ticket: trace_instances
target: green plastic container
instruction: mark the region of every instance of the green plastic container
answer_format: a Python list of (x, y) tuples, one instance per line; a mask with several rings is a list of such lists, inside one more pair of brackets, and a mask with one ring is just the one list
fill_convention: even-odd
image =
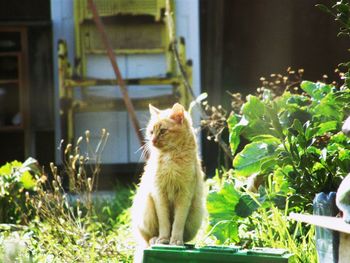
[(283, 249), (257, 248), (248, 250), (237, 247), (225, 246), (206, 246), (197, 248), (192, 245), (179, 246), (161, 245), (155, 245), (150, 248), (144, 250), (144, 256), (143, 263), (205, 263), (220, 262), (224, 263), (228, 262), (255, 263), (289, 263), (294, 262), (293, 255)]

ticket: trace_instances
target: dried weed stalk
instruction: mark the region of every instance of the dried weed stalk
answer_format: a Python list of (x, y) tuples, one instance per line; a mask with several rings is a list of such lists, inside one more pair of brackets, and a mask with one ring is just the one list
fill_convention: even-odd
[[(104, 129), (102, 129), (99, 142), (95, 149), (92, 148), (90, 141), (90, 132), (86, 130), (84, 138), (80, 136), (75, 145), (67, 144), (64, 150), (63, 171), (63, 175), (59, 173), (58, 168), (54, 163), (50, 163), (50, 168), (52, 180), (49, 181), (43, 170), (41, 178), (38, 182), (37, 189), (37, 194), (31, 198), (28, 195), (28, 199), (35, 208), (40, 218), (48, 219), (61, 220), (61, 219), (79, 221), (78, 219), (81, 215), (81, 208), (82, 204), (88, 216), (92, 214), (92, 194), (97, 185), (97, 181), (101, 166), (101, 155), (110, 134)], [(86, 152), (81, 153), (81, 144), (84, 139), (86, 144)], [(69, 195), (64, 184), (64, 179), (69, 181), (68, 185)], [(75, 195), (76, 198), (75, 207), (73, 210), (72, 200)], [(53, 214), (57, 215), (53, 219)]]
[(300, 69), (296, 71), (289, 67), (284, 75), (280, 74), (272, 74), (268, 77), (260, 77), (261, 86), (257, 88), (256, 96), (263, 97), (264, 92), (267, 88), (271, 93), (272, 97), (276, 97), (280, 96), (285, 92), (297, 93), (301, 93), (300, 87), (299, 87), (303, 77), (304, 69)]
[[(92, 201), (92, 196), (97, 184), (97, 180), (100, 170), (102, 152), (106, 144), (109, 134), (104, 128), (97, 146), (94, 150), (90, 143), (90, 132), (86, 131), (85, 136), (78, 139), (75, 145), (67, 144), (64, 150), (63, 173), (60, 173), (58, 167), (51, 162), (50, 167), (51, 175), (49, 176), (43, 171), (37, 179), (36, 193), (31, 196), (26, 192), (26, 202), (36, 214), (35, 227), (33, 228), (38, 230), (37, 236), (42, 236), (43, 228), (47, 233), (47, 238), (54, 238), (53, 243), (65, 244), (70, 245), (74, 243), (82, 248), (89, 243), (90, 234), (88, 228), (95, 216)], [(37, 248), (58, 257), (66, 256), (72, 260), (79, 260), (75, 258), (70, 258), (68, 251), (57, 251), (53, 248), (48, 240), (42, 241), (38, 240), (39, 244)], [(86, 152), (82, 153), (81, 149), (81, 145), (84, 138), (86, 145)], [(68, 191), (66, 189), (64, 181), (68, 181)]]

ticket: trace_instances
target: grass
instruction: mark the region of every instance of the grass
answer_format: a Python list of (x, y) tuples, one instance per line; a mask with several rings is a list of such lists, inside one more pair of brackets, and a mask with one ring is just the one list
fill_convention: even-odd
[(296, 223), (288, 219), (287, 214), (275, 207), (272, 207), (268, 209), (260, 209), (256, 215), (252, 217), (252, 223), (256, 225), (252, 239), (255, 246), (259, 246), (277, 248), (284, 248), (295, 255), (295, 262), (306, 263), (318, 263), (315, 239), (315, 226), (310, 226), (308, 227), (298, 222)]
[(53, 217), (58, 214), (53, 212), (52, 217), (46, 217), (44, 221), (38, 218), (32, 221), (28, 227), (17, 231), (7, 228), (0, 232), (0, 262), (111, 262), (133, 262), (133, 252), (135, 246), (130, 227), (130, 210), (129, 212), (130, 197), (133, 193), (132, 188), (124, 186), (119, 186), (113, 198), (109, 200), (104, 200), (97, 199), (93, 204), (94, 208), (98, 212), (94, 215), (77, 217)]

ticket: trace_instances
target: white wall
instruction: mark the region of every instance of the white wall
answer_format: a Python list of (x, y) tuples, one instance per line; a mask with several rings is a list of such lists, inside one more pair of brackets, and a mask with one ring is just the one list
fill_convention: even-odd
[[(75, 121), (76, 130), (75, 131), (77, 137), (83, 134), (86, 129), (90, 129), (93, 139), (97, 141), (100, 128), (106, 128), (110, 134), (110, 139), (102, 157), (103, 163), (122, 163), (135, 162), (139, 161), (141, 152), (136, 152), (139, 147), (137, 138), (126, 112), (96, 112), (94, 113), (82, 113), (76, 114)], [(193, 61), (193, 87), (197, 96), (200, 92), (199, 21), (199, 0), (175, 0), (176, 10), (176, 22), (177, 36), (185, 36), (187, 57)], [(70, 61), (73, 62), (74, 54), (74, 33), (73, 0), (51, 0), (51, 9), (53, 26), (54, 56), (54, 74), (56, 101), (56, 144), (58, 145), (61, 138), (59, 120), (59, 111), (57, 73), (57, 41), (64, 38), (68, 44)], [(118, 56), (118, 64), (124, 78), (134, 78), (158, 76), (163, 76), (166, 71), (166, 62), (164, 56), (157, 54), (149, 55), (124, 55)], [(106, 78), (115, 78), (114, 73), (107, 57), (95, 55), (88, 57), (88, 64), (87, 75), (91, 77)], [(142, 87), (130, 86), (128, 88), (130, 97), (150, 96), (158, 94), (169, 94), (171, 90), (170, 86), (156, 87)], [(91, 94), (110, 97), (121, 97), (118, 87), (100, 87), (96, 88), (92, 87), (89, 91)], [(148, 117), (148, 111), (137, 111), (141, 127), (146, 125)]]

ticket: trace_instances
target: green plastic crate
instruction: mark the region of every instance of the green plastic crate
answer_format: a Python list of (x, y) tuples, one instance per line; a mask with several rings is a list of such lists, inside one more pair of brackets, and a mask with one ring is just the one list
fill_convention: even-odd
[(224, 263), (228, 262), (253, 263), (289, 263), (294, 262), (293, 255), (282, 249), (258, 248), (247, 250), (238, 248), (240, 247), (222, 246), (208, 246), (197, 248), (192, 245), (179, 246), (159, 245), (155, 245), (150, 248), (144, 250), (144, 256), (143, 263), (207, 263), (220, 262)]

